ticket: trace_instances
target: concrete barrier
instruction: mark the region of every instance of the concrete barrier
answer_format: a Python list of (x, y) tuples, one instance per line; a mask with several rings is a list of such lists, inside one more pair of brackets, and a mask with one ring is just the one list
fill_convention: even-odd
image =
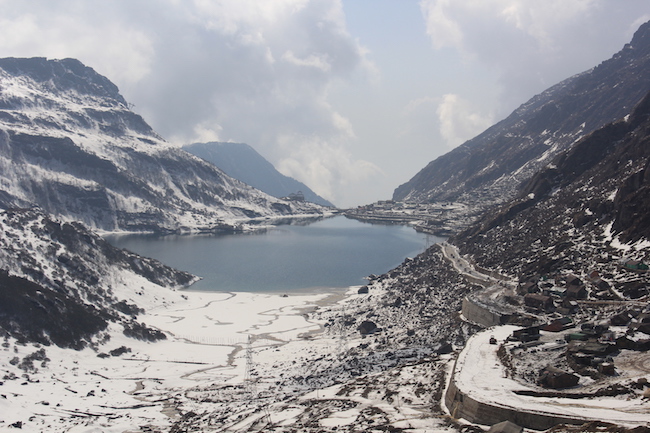
[(482, 402), (468, 396), (461, 391), (456, 385), (452, 376), (445, 398), (445, 403), (450, 413), (453, 418), (462, 418), (472, 423), (490, 426), (503, 421), (510, 421), (525, 428), (536, 430), (546, 430), (558, 424), (568, 424), (581, 425), (589, 420), (568, 417), (564, 417), (551, 414), (528, 412), (524, 412), (514, 408), (504, 407), (492, 402)]
[(487, 328), (505, 324), (517, 313), (513, 310), (507, 309), (500, 305), (488, 303), (486, 299), (481, 299), (478, 295), (473, 294), (465, 297), (462, 302), (462, 314), (467, 320), (471, 322)]

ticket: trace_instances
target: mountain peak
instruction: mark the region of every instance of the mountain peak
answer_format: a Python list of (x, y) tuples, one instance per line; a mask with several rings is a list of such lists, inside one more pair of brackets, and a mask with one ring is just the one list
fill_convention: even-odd
[(86, 66), (77, 59), (68, 58), (60, 60), (53, 60), (42, 57), (24, 58), (15, 58), (11, 57), (0, 59), (0, 68), (13, 77), (24, 76), (31, 78), (35, 82), (46, 86), (51, 90), (66, 91), (73, 90), (82, 95), (88, 95), (112, 99), (119, 104), (126, 106), (127, 104), (116, 85), (90, 67)]
[(635, 48), (643, 46), (650, 46), (650, 20), (640, 26), (634, 34), (632, 39), (630, 45)]
[(215, 165), (228, 175), (277, 198), (287, 197), (298, 192), (302, 192), (306, 201), (329, 207), (335, 207), (332, 203), (321, 197), (303, 183), (291, 177), (286, 176), (277, 171), (273, 165), (248, 144), (227, 142), (211, 142), (207, 143), (197, 143), (186, 145), (183, 149)]

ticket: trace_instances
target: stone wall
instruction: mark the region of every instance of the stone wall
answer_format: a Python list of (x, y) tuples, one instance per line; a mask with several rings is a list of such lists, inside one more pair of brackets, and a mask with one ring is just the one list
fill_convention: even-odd
[(558, 424), (574, 424), (579, 425), (584, 423), (588, 420), (575, 418), (558, 416), (551, 414), (519, 411), (515, 408), (500, 406), (493, 402), (482, 402), (470, 397), (462, 392), (456, 385), (452, 375), (445, 397), (445, 403), (453, 419), (462, 418), (472, 423), (490, 426), (506, 420), (514, 423), (525, 428), (536, 430), (546, 430)]
[(477, 303), (473, 297), (465, 297), (462, 302), (462, 315), (469, 321), (488, 328), (488, 327), (500, 325), (503, 317), (497, 312), (493, 311), (486, 307)]

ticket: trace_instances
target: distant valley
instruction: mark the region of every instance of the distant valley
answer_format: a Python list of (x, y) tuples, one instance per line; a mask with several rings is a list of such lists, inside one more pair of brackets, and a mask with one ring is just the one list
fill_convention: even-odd
[(277, 171), (275, 167), (250, 146), (243, 143), (216, 142), (196, 143), (184, 146), (183, 149), (205, 160), (214, 164), (230, 176), (258, 189), (277, 198), (289, 197), (301, 193), (304, 200), (329, 207), (335, 207), (332, 203), (324, 199), (315, 193), (306, 185)]

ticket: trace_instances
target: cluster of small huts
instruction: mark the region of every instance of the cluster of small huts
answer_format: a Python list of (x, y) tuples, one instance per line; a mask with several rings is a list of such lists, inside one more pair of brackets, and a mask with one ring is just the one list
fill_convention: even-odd
[[(577, 307), (577, 301), (582, 300), (587, 298), (589, 294), (586, 283), (580, 278), (574, 275), (569, 275), (559, 280), (564, 282), (563, 288), (558, 286), (553, 282), (548, 279), (543, 277), (538, 280), (527, 281), (519, 287), (519, 292), (523, 297), (524, 304), (528, 309), (546, 312), (558, 311), (562, 314), (571, 314)], [(588, 281), (590, 285), (592, 296), (597, 299), (606, 299), (612, 297), (611, 288), (609, 284), (600, 277), (597, 271), (593, 271), (588, 277)]]
[[(576, 326), (571, 318), (567, 317), (556, 319), (542, 326), (531, 326), (514, 331), (509, 339), (521, 342), (521, 347), (532, 347), (540, 344), (541, 331), (557, 333), (562, 332), (563, 339), (566, 344), (565, 357), (574, 372), (583, 375), (597, 375), (612, 376), (617, 374), (614, 359), (615, 355), (622, 349), (641, 351), (650, 351), (650, 312), (644, 312), (637, 309), (627, 309), (612, 317), (607, 324), (583, 323), (580, 327)], [(540, 373), (538, 383), (545, 387), (556, 389), (570, 388), (578, 384), (579, 378), (577, 374), (559, 369), (553, 366), (548, 366)], [(610, 327), (627, 327), (624, 332), (620, 329), (615, 333)]]
[[(544, 276), (531, 279), (525, 282), (520, 286), (519, 291), (524, 298), (524, 305), (528, 308), (546, 312), (557, 311), (563, 314), (570, 314), (576, 307), (576, 301), (585, 299), (600, 300), (615, 300), (620, 299), (610, 284), (602, 278), (598, 271), (593, 270), (583, 279), (575, 275), (558, 276), (553, 279)], [(620, 267), (631, 272), (644, 273), (649, 271), (649, 266), (642, 261), (634, 260), (621, 260)]]

